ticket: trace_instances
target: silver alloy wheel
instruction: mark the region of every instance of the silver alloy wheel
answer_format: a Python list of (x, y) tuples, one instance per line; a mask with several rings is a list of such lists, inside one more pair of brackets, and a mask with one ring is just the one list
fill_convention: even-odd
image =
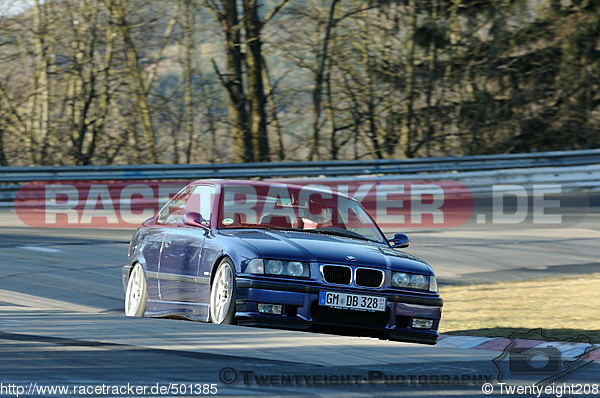
[(210, 318), (213, 323), (220, 324), (224, 323), (229, 324), (234, 323), (235, 304), (234, 275), (232, 266), (228, 260), (224, 260), (218, 267), (212, 283), (210, 297)]
[(139, 263), (137, 263), (130, 274), (125, 297), (125, 312), (126, 316), (132, 316), (143, 317), (146, 307), (146, 303), (148, 298), (146, 280), (143, 268)]

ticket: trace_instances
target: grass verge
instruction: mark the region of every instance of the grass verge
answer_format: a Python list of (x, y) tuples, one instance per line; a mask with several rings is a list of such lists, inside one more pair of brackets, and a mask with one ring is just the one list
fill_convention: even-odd
[[(538, 280), (440, 287), (440, 293), (444, 300), (440, 333), (477, 336), (500, 337), (508, 337), (513, 333), (519, 333), (518, 338), (543, 339), (548, 336), (552, 339), (586, 341), (585, 337), (578, 338), (578, 335), (588, 336), (593, 343), (600, 343), (600, 273)], [(542, 328), (544, 336), (537, 333), (527, 333), (530, 329)]]

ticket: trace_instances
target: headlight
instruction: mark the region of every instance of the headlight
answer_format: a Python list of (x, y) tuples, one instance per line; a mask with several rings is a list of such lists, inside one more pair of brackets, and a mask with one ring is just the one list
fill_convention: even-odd
[(392, 285), (401, 287), (405, 287), (409, 285), (410, 280), (407, 274), (405, 273), (396, 272), (392, 274)]
[(412, 275), (410, 279), (410, 286), (412, 286), (418, 289), (422, 289), (423, 290), (428, 289), (429, 285), (429, 278), (424, 276), (425, 275), (420, 275), (416, 274), (418, 275)]
[(287, 274), (291, 276), (301, 276), (304, 272), (304, 267), (303, 263), (296, 261), (292, 261), (287, 264), (286, 270), (287, 268)]
[(437, 282), (434, 276), (430, 276), (418, 274), (413, 274), (401, 272), (393, 272), (392, 275), (391, 282), (392, 286), (397, 287), (405, 287), (423, 290), (437, 291)]
[(280, 275), (284, 270), (283, 262), (279, 260), (267, 260), (265, 266), (265, 273), (267, 274)]
[(307, 277), (310, 275), (309, 264), (307, 263), (296, 261), (275, 260), (273, 259), (265, 260), (258, 258), (250, 260), (245, 270), (245, 273), (274, 275), (298, 277)]

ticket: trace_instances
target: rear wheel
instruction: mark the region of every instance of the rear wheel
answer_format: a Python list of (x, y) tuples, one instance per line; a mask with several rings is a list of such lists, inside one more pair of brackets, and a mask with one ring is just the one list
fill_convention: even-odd
[(146, 279), (143, 268), (138, 262), (133, 268), (130, 274), (125, 297), (125, 312), (126, 316), (132, 316), (141, 317), (144, 315), (148, 298)]
[(221, 324), (235, 324), (235, 281), (234, 270), (230, 260), (224, 259), (218, 267), (212, 282), (210, 296), (210, 318), (212, 323)]

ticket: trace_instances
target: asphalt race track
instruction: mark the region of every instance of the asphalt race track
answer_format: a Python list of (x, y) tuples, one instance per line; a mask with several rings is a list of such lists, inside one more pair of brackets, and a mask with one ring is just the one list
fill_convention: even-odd
[[(83, 396), (142, 396), (135, 388), (146, 387), (146, 396), (210, 395), (211, 383), (220, 395), (412, 396), (482, 396), (481, 384), (497, 381), (498, 369), (494, 361), (499, 352), (391, 342), (373, 339), (198, 323), (171, 319), (134, 319), (123, 316), (123, 291), (120, 276), (132, 230), (36, 229), (22, 226), (11, 211), (1, 211), (0, 221), (0, 396), (32, 395), (58, 396), (50, 393), (33, 393), (41, 387), (54, 385), (67, 386), (69, 391), (60, 395)], [(600, 255), (600, 215), (593, 206), (585, 209), (570, 209), (574, 221), (557, 228), (529, 223), (497, 226), (472, 222), (452, 230), (408, 230), (414, 242), (409, 251), (434, 265), (442, 284), (522, 279), (597, 272)], [(561, 379), (561, 383), (599, 383), (600, 366), (597, 361)], [(517, 382), (523, 384), (539, 382), (539, 375), (524, 375)], [(125, 388), (116, 394), (109, 389), (116, 386)], [(495, 385), (494, 395), (500, 395), (499, 386)]]

